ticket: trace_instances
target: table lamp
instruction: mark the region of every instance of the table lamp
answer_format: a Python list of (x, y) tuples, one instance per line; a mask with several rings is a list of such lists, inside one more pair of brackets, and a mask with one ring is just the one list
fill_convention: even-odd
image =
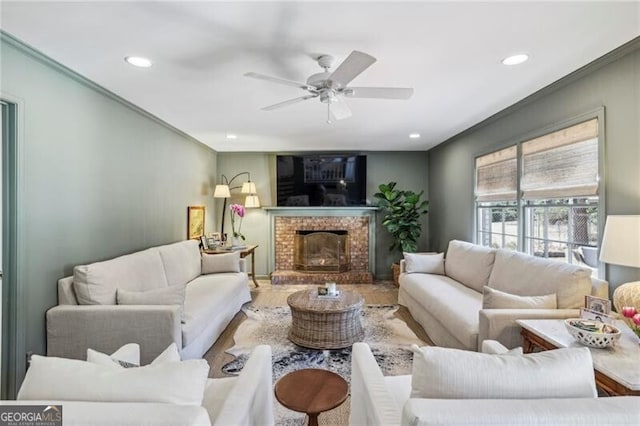
[[(600, 253), (600, 261), (608, 263), (618, 265), (640, 268), (640, 215), (611, 215), (607, 217), (603, 235)], [(615, 289), (613, 296), (613, 301), (616, 311), (620, 313), (623, 306), (632, 306), (640, 311), (640, 281), (624, 283)]]

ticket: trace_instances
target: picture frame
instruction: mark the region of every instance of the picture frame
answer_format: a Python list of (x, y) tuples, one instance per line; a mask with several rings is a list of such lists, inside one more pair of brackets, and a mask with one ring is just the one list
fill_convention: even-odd
[(580, 318), (593, 320), (598, 321), (609, 324), (614, 324), (614, 318), (610, 315), (592, 311), (584, 308), (580, 308)]
[(187, 239), (200, 239), (200, 237), (204, 235), (205, 213), (205, 206), (188, 206)]
[(584, 308), (589, 311), (599, 314), (609, 315), (611, 311), (611, 301), (607, 299), (599, 298), (594, 296), (586, 295), (585, 298), (585, 304)]
[(219, 240), (217, 240), (214, 238), (210, 237), (206, 237), (207, 243), (207, 248), (210, 249), (216, 249), (220, 244)]
[(202, 248), (205, 250), (209, 249), (208, 243), (207, 241), (207, 237), (205, 237), (204, 235), (200, 237), (201, 241)]

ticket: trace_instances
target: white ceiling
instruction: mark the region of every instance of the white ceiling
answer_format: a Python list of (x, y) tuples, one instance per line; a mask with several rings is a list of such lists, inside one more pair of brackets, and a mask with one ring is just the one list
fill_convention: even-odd
[[(611, 2), (369, 2), (216, 2), (212, 1), (114, 2), (77, 1), (69, 2), (2, 1), (0, 13), (0, 28), (47, 55), (219, 151), (390, 150), (424, 150), (434, 146), (640, 35), (640, 5), (639, 1)], [(327, 125), (325, 105), (314, 99), (273, 111), (263, 111), (259, 108), (305, 94), (299, 89), (243, 77), (248, 70), (303, 82), (311, 74), (322, 71), (311, 57), (320, 53), (331, 54), (340, 62), (354, 49), (373, 55), (379, 60), (351, 83), (356, 86), (387, 86), (414, 87), (414, 96), (408, 101), (347, 99), (354, 116)], [(122, 61), (126, 55), (143, 55), (155, 61), (151, 69), (137, 69)], [(499, 61), (514, 52), (529, 52), (531, 59), (520, 66), (506, 67)], [(416, 140), (407, 138), (410, 132), (418, 132), (423, 136)], [(226, 140), (226, 133), (238, 134), (238, 140)]]

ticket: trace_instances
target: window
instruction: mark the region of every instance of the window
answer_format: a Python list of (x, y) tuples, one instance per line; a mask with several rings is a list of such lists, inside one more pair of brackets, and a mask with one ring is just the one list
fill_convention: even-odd
[(475, 193), (477, 205), (477, 220), (478, 240), (479, 244), (499, 248), (517, 249), (518, 241), (517, 177), (517, 147), (513, 146), (484, 156), (476, 158), (476, 186)]
[(505, 149), (475, 158), (476, 176), (475, 195), (476, 199), (477, 239), (478, 244), (501, 248), (517, 249), (533, 255), (589, 266), (598, 270), (597, 253), (599, 225), (599, 156), (598, 119), (596, 118), (532, 139), (524, 141)]

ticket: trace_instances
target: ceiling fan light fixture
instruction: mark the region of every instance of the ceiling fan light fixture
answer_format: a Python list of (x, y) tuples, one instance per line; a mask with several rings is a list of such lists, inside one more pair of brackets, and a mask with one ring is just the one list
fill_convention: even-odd
[(136, 56), (127, 56), (123, 59), (129, 64), (137, 67), (146, 68), (151, 67), (153, 63), (150, 59), (142, 57)]
[(337, 120), (342, 120), (352, 116), (352, 113), (344, 99), (346, 97), (382, 99), (409, 99), (413, 94), (413, 88), (381, 87), (348, 87), (349, 83), (372, 65), (377, 60), (370, 55), (354, 50), (349, 55), (335, 70), (329, 71), (334, 59), (329, 55), (319, 55), (316, 60), (324, 72), (313, 74), (303, 83), (281, 78), (250, 72), (244, 73), (246, 77), (254, 78), (284, 85), (297, 87), (307, 92), (305, 96), (294, 98), (262, 108), (262, 110), (269, 111), (277, 109), (313, 98), (318, 98), (320, 102), (327, 105), (327, 123)]
[(509, 66), (511, 66), (521, 64), (525, 62), (529, 59), (529, 55), (525, 53), (519, 53), (507, 57), (502, 60), (502, 64)]

